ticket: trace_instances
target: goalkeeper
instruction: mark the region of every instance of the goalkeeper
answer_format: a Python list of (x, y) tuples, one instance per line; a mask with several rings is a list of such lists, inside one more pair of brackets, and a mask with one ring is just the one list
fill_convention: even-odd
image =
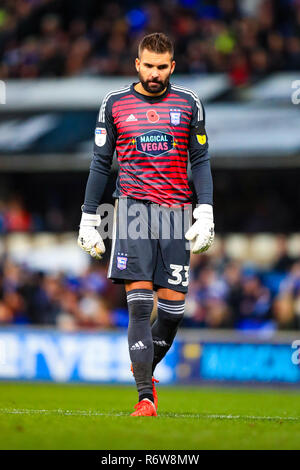
[[(113, 155), (116, 150), (119, 166), (119, 172), (114, 196), (116, 200), (112, 245), (108, 274), (108, 278), (125, 285), (129, 312), (128, 347), (139, 398), (132, 416), (157, 416), (157, 396), (153, 374), (156, 366), (166, 354), (172, 344), (184, 314), (185, 296), (187, 292), (190, 251), (201, 254), (211, 246), (214, 236), (212, 196), (213, 190), (203, 105), (196, 94), (190, 90), (170, 82), (170, 77), (174, 70), (173, 46), (168, 37), (161, 33), (155, 33), (144, 37), (140, 43), (135, 64), (139, 80), (135, 83), (107, 94), (101, 105), (95, 132), (94, 154), (87, 183), (78, 240), (79, 245), (93, 257), (100, 258), (105, 251), (104, 243), (97, 229), (101, 223), (100, 216), (96, 214), (110, 171)], [(198, 205), (193, 214), (196, 221), (184, 234), (184, 223), (192, 195), (187, 179), (187, 163), (190, 158), (193, 181), (197, 196)], [(132, 214), (137, 213), (135, 204), (139, 204), (140, 230), (144, 236), (132, 237), (130, 231)], [(158, 301), (157, 319), (151, 327), (150, 318), (153, 307), (153, 290), (157, 291)], [(162, 225), (167, 220), (169, 225), (169, 236), (162, 236)], [(181, 228), (181, 236), (174, 235)]]

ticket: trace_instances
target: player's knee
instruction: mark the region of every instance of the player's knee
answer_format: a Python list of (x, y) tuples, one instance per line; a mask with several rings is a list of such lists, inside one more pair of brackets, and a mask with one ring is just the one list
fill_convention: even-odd
[(181, 322), (183, 318), (184, 314), (185, 300), (175, 301), (171, 301), (158, 298), (158, 317), (160, 322), (164, 323), (165, 326), (171, 328), (177, 328)]
[(135, 289), (127, 292), (127, 297), (128, 309), (131, 322), (138, 322), (142, 321), (149, 320), (153, 309), (153, 291), (146, 289)]

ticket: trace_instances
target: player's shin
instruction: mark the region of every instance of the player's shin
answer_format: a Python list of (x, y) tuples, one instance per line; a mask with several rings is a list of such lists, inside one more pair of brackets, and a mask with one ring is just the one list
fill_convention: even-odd
[(154, 352), (152, 371), (153, 373), (157, 364), (162, 360), (170, 348), (176, 335), (179, 326), (183, 318), (185, 301), (183, 300), (178, 301), (162, 299), (158, 298), (157, 318), (152, 327), (152, 333)]
[(129, 352), (140, 401), (148, 397), (153, 403), (152, 380), (153, 346), (150, 322), (150, 318), (153, 307), (153, 291), (146, 289), (135, 289), (127, 292), (127, 297), (129, 316), (128, 336)]

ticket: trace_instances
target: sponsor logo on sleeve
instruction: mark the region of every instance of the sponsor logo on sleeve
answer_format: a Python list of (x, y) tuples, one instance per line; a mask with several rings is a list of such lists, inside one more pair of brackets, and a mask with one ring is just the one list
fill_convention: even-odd
[(96, 145), (100, 147), (104, 145), (106, 142), (107, 132), (105, 128), (103, 128), (97, 127), (95, 130), (95, 141)]

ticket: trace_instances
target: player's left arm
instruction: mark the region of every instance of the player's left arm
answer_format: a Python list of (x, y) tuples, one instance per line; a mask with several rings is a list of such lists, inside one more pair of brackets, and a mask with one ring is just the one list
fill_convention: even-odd
[(192, 242), (192, 253), (200, 253), (206, 251), (212, 245), (214, 238), (213, 198), (213, 185), (208, 147), (208, 139), (205, 127), (205, 111), (203, 105), (199, 99), (193, 99), (193, 104), (192, 108), (193, 112), (191, 121), (189, 141), (189, 156), (191, 164), (192, 177), (197, 197), (197, 206), (193, 212), (193, 215), (196, 221), (189, 229), (185, 235), (186, 238)]

